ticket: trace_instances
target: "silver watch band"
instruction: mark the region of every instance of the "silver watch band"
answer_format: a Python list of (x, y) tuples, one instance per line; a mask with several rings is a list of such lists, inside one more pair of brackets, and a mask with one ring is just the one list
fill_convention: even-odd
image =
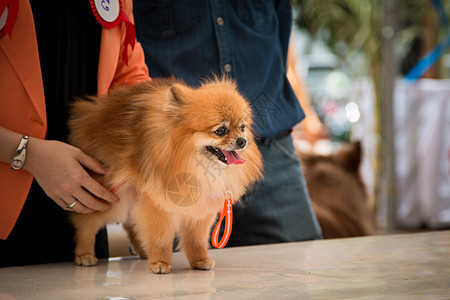
[(25, 134), (22, 138), (17, 149), (15, 154), (11, 162), (11, 167), (13, 170), (17, 170), (22, 169), (25, 163), (26, 155), (26, 151), (29, 138), (28, 135)]

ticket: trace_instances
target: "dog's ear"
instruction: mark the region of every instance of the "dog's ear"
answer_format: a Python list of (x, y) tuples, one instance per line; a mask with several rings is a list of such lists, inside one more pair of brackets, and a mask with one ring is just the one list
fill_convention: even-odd
[(164, 110), (170, 114), (175, 118), (180, 116), (183, 108), (187, 103), (188, 101), (189, 88), (181, 84), (175, 83), (169, 89), (167, 93), (167, 101), (164, 106)]
[(358, 173), (362, 155), (362, 148), (361, 143), (362, 142), (358, 141), (348, 145), (343, 146), (339, 152), (335, 156), (335, 160), (340, 164), (346, 169), (356, 174)]
[(173, 84), (170, 88), (168, 92), (169, 103), (172, 105), (181, 106), (182, 106), (187, 103), (186, 102), (188, 98), (187, 99), (188, 88), (180, 84)]

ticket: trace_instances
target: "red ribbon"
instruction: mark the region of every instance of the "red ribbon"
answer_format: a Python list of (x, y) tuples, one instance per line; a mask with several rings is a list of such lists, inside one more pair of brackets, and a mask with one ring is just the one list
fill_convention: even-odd
[(0, 37), (1, 37), (6, 34), (8, 34), (11, 40), (12, 36), (12, 32), (15, 22), (17, 18), (19, 7), (19, 0), (0, 0), (0, 17), (2, 16), (6, 8), (8, 7), (8, 13), (5, 25), (4, 26), (0, 31)]
[(122, 1), (119, 0), (120, 7), (120, 11), (118, 17), (112, 22), (108, 22), (103, 19), (98, 12), (94, 2), (94, 0), (90, 0), (91, 8), (98, 22), (105, 28), (111, 29), (115, 27), (122, 22), (124, 22), (126, 29), (126, 33), (123, 45), (122, 59), (128, 67), (128, 52), (127, 54), (129, 44), (133, 50), (134, 49), (135, 43), (135, 28), (133, 24), (129, 19), (125, 13), (122, 8)]

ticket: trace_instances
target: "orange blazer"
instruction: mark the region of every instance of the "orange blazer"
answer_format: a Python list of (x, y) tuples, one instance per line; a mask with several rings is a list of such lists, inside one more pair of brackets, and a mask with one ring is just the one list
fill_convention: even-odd
[[(0, 125), (16, 132), (43, 139), (46, 135), (47, 126), (44, 93), (33, 16), (30, 5), (28, 0), (20, 0), (18, 15), (12, 33), (12, 40), (7, 34), (0, 38)], [(136, 42), (134, 50), (128, 49), (128, 67), (121, 60), (122, 46), (125, 35), (125, 26), (121, 24), (115, 28), (102, 30), (97, 83), (97, 92), (101, 95), (107, 94), (109, 89), (115, 86), (123, 84), (134, 84), (144, 80), (149, 80), (148, 70), (145, 64), (144, 54), (140, 44)], [(14, 226), (26, 200), (33, 178), (31, 174), (25, 170), (13, 171), (9, 164), (0, 162), (0, 239), (6, 239)], [(132, 0), (123, 0), (123, 9), (132, 22), (134, 22), (132, 14)]]

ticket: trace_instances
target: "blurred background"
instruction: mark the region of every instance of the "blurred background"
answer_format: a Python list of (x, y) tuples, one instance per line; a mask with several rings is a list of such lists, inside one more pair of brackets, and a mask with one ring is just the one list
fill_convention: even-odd
[[(299, 87), (296, 92), (312, 109), (306, 109), (307, 118), (293, 132), (295, 146), (299, 152), (317, 155), (323, 159), (337, 153), (343, 144), (360, 140), (360, 152), (359, 173), (366, 192), (365, 202), (373, 217), (376, 233), (404, 230), (432, 230), (450, 228), (450, 31), (448, 19), (450, 15), (450, 0), (293, 0), (295, 22), (291, 47), (292, 65)], [(338, 203), (338, 208), (326, 203), (325, 196), (311, 190), (312, 201), (327, 206), (328, 212), (318, 218), (327, 218), (327, 214), (334, 214), (335, 222), (342, 224), (349, 215), (365, 218), (351, 203)], [(307, 177), (317, 171), (305, 169), (313, 166), (310, 162), (303, 163), (307, 180), (322, 180)], [(345, 193), (346, 184), (342, 183), (340, 192)], [(313, 183), (309, 182), (307, 187), (314, 189)], [(346, 206), (346, 212), (336, 212)]]

